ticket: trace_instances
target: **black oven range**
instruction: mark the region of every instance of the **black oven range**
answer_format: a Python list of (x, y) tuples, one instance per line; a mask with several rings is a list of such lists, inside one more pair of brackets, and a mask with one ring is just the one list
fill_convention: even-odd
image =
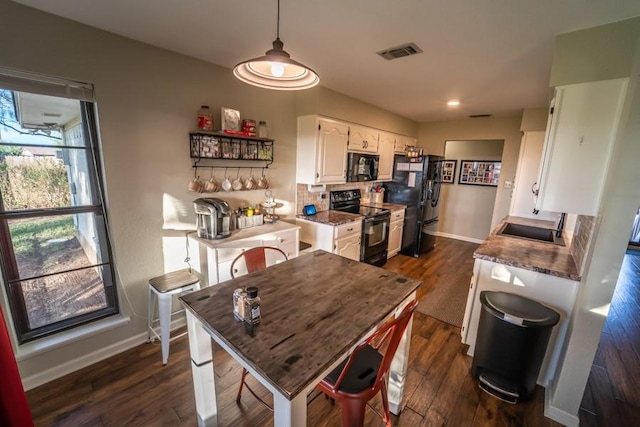
[(386, 262), (387, 256), (388, 238), (390, 223), (390, 210), (383, 208), (360, 206), (361, 196), (361, 192), (358, 188), (350, 190), (330, 191), (330, 209), (345, 212), (359, 214), (365, 217), (362, 225), (360, 261), (377, 266), (383, 266)]

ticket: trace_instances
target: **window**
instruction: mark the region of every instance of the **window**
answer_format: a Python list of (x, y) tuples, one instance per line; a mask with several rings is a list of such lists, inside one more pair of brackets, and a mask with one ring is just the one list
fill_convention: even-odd
[(18, 341), (22, 343), (118, 313), (114, 275), (98, 152), (95, 110), (91, 86), (0, 69), (0, 256), (3, 280)]

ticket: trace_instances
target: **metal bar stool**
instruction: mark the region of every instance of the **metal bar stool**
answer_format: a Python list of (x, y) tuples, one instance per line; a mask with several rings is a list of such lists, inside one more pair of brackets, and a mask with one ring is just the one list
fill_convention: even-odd
[[(149, 280), (148, 338), (147, 342), (151, 342), (157, 338), (161, 341), (162, 357), (163, 365), (167, 364), (169, 354), (170, 332), (171, 316), (183, 311), (182, 309), (172, 313), (172, 300), (174, 295), (179, 295), (188, 292), (192, 292), (200, 289), (199, 278), (188, 269), (183, 269), (156, 277)], [(154, 327), (155, 305), (157, 298), (158, 304), (160, 334), (158, 334)]]

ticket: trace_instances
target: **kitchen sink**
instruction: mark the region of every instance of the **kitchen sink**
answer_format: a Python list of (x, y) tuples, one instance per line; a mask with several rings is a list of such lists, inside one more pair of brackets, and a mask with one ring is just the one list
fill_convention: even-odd
[(555, 230), (551, 229), (525, 225), (512, 223), (507, 222), (498, 232), (497, 234), (502, 236), (520, 238), (535, 241), (549, 243), (564, 246), (563, 239), (555, 236)]

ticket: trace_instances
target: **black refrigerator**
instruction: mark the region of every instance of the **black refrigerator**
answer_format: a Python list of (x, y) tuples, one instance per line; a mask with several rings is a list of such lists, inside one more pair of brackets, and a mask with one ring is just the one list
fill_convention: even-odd
[(416, 257), (434, 248), (435, 244), (435, 225), (438, 220), (438, 206), (440, 195), (443, 157), (430, 155), (415, 157), (407, 157), (403, 155), (395, 155), (394, 160), (393, 181), (384, 183), (385, 191), (384, 202), (402, 204), (407, 206), (405, 214), (401, 253), (405, 255)]

